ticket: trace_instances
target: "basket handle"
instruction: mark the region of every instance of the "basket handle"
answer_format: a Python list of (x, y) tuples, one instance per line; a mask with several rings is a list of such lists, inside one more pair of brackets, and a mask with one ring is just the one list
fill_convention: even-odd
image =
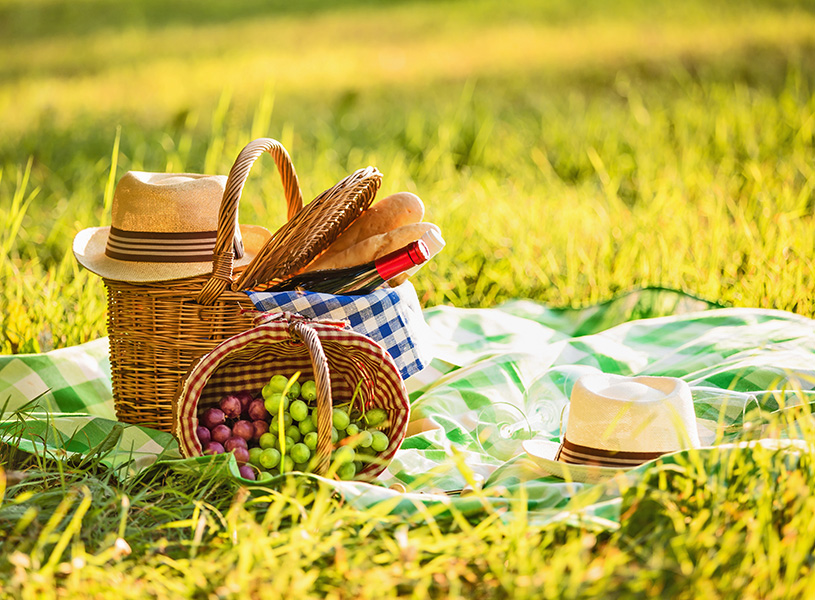
[(317, 412), (318, 416), (317, 431), (318, 436), (317, 449), (317, 463), (314, 471), (319, 475), (325, 474), (329, 465), (332, 448), (331, 435), (333, 402), (330, 381), (328, 362), (317, 332), (313, 327), (303, 320), (296, 320), (289, 323), (289, 331), (293, 338), (300, 338), (305, 344), (309, 352), (314, 370), (315, 382), (317, 390)]
[(238, 206), (244, 185), (253, 164), (264, 152), (269, 152), (274, 159), (281, 177), (287, 202), (287, 219), (290, 220), (303, 206), (302, 194), (297, 176), (291, 160), (285, 148), (276, 140), (269, 138), (259, 138), (248, 143), (240, 152), (229, 173), (220, 207), (216, 242), (214, 252), (212, 274), (197, 297), (197, 303), (203, 305), (212, 305), (232, 282), (234, 255), (233, 247), (237, 222)]

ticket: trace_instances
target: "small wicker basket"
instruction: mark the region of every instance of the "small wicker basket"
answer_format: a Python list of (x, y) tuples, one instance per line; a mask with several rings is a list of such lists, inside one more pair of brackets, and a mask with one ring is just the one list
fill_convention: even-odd
[(261, 314), (255, 321), (256, 326), (225, 341), (200, 359), (190, 371), (174, 409), (174, 433), (184, 456), (200, 456), (202, 448), (196, 434), (199, 411), (217, 404), (225, 394), (246, 391), (259, 398), (262, 386), (274, 375), (290, 376), (299, 371), (301, 381), (314, 380), (317, 388), (317, 460), (315, 473), (324, 474), (329, 465), (331, 450), (332, 406), (350, 400), (359, 385), (357, 401), (367, 409), (384, 408), (389, 418), (381, 428), (389, 437), (390, 445), (356, 475), (356, 479), (370, 479), (382, 472), (406, 436), (409, 417), (409, 403), (405, 386), (391, 357), (383, 348), (369, 338), (348, 328), (344, 322), (310, 321), (290, 313)]
[[(169, 281), (138, 283), (104, 279), (108, 301), (108, 330), (114, 403), (118, 420), (168, 431), (173, 429), (173, 402), (193, 361), (230, 337), (251, 327), (256, 311), (243, 290), (282, 278), (300, 269), (320, 253), (371, 204), (381, 183), (381, 175), (374, 167), (359, 170), (319, 196), (304, 207), (298, 179), (288, 154), (279, 142), (265, 137), (249, 143), (239, 154), (229, 174), (220, 208), (212, 274)], [(287, 202), (288, 222), (274, 233), (252, 262), (241, 272), (234, 271), (232, 248), (238, 205), (243, 187), (253, 163), (266, 151), (273, 156), (281, 176)]]

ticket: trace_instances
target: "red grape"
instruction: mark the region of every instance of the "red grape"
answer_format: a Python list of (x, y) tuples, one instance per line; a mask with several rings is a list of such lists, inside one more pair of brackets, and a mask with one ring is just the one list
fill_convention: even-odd
[(223, 445), (217, 442), (211, 442), (204, 448), (204, 454), (207, 455), (217, 454), (221, 454), (225, 452)]
[(210, 430), (206, 427), (202, 426), (198, 426), (196, 430), (197, 437), (202, 446), (206, 446), (211, 440), (211, 434)]
[(236, 422), (233, 426), (232, 431), (235, 436), (240, 437), (247, 441), (253, 438), (255, 430), (252, 422), (245, 420), (241, 420)]
[(259, 440), (260, 436), (269, 431), (269, 423), (263, 420), (256, 420), (252, 422), (254, 430), (251, 440)]
[(220, 424), (215, 427), (211, 430), (211, 437), (213, 441), (218, 442), (222, 444), (228, 439), (232, 436), (232, 432), (228, 426), (224, 424)]
[(237, 447), (248, 448), (247, 444), (245, 439), (236, 436), (232, 436), (226, 440), (223, 444), (226, 451), (233, 451)]
[(234, 395), (227, 395), (221, 399), (219, 405), (226, 417), (236, 419), (241, 416), (242, 406), (240, 399)]
[(249, 404), (247, 408), (247, 415), (252, 421), (265, 420), (271, 418), (265, 407), (263, 399), (254, 399)]
[(240, 477), (253, 481), (257, 480), (256, 479), (255, 470), (251, 466), (247, 465), (243, 465), (239, 467)]
[(245, 465), (249, 460), (250, 457), (248, 449), (239, 446), (233, 449), (232, 452), (235, 457), (237, 462), (239, 466)]
[(241, 391), (234, 394), (238, 399), (241, 403), (241, 411), (245, 412), (250, 402), (252, 401), (253, 397), (251, 393), (247, 391)]
[(220, 424), (224, 423), (225, 419), (225, 415), (223, 411), (218, 408), (210, 408), (205, 410), (201, 418), (204, 426), (211, 429)]

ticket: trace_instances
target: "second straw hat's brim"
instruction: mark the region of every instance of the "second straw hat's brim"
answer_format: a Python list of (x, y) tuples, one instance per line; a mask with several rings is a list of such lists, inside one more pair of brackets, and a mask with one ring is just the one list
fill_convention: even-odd
[[(193, 277), (207, 274), (212, 272), (213, 265), (212, 261), (185, 263), (165, 263), (124, 261), (108, 257), (105, 253), (110, 227), (94, 227), (82, 230), (75, 237), (73, 243), (73, 252), (78, 262), (90, 271), (107, 279), (130, 282), (146, 282), (165, 281)], [(233, 263), (233, 268), (244, 267), (251, 262), (271, 236), (270, 232), (263, 227), (250, 225), (239, 225), (244, 247), (244, 255)]]
[(631, 468), (611, 467), (605, 467), (594, 465), (581, 465), (562, 462), (555, 459), (560, 443), (544, 440), (527, 440), (523, 442), (523, 447), (530, 459), (540, 468), (547, 473), (566, 481), (585, 483), (596, 483), (614, 477), (617, 473), (629, 471)]

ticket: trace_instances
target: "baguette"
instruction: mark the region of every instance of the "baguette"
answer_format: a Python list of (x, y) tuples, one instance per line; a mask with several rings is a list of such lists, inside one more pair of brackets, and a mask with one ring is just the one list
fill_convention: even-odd
[(370, 237), (388, 232), (402, 226), (420, 222), (424, 215), (424, 205), (421, 199), (414, 194), (407, 192), (399, 192), (382, 199), (364, 212), (327, 248), (320, 258), (333, 256), (348, 249), (358, 243)]
[(371, 236), (343, 251), (329, 256), (323, 255), (307, 266), (304, 272), (327, 269), (336, 269), (350, 267), (366, 263), (399, 249), (413, 241), (418, 240), (429, 230), (434, 229), (440, 234), (440, 230), (436, 225), (426, 222), (421, 222), (401, 226), (385, 233)]
[(404, 272), (399, 274), (387, 281), (388, 286), (392, 288), (397, 287), (409, 279), (410, 275), (409, 272)]

